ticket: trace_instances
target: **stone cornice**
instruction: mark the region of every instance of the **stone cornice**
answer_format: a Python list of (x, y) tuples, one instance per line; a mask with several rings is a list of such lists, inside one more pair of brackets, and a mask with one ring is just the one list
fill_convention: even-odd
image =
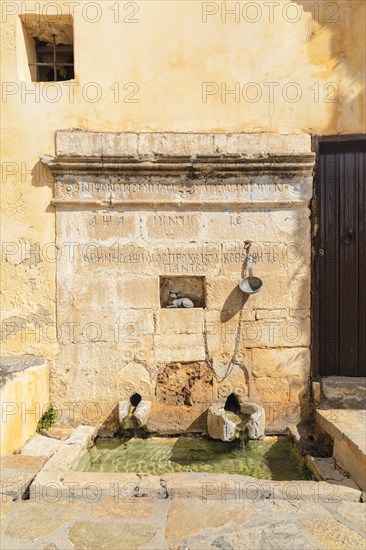
[[(142, 208), (146, 210), (160, 208), (170, 207), (174, 204), (174, 208), (180, 209), (184, 209), (188, 207), (191, 209), (205, 209), (214, 210), (218, 209), (222, 210), (223, 205), (227, 209), (253, 210), (274, 208), (274, 200), (247, 200), (246, 202), (237, 200), (228, 201), (226, 200), (221, 202), (217, 200), (187, 201), (182, 199), (177, 201), (161, 201), (147, 204), (146, 200), (115, 200), (111, 198), (110, 200), (76, 199), (53, 199), (52, 204), (58, 208), (71, 209), (75, 208), (75, 205), (82, 206), (86, 208), (111, 209), (112, 208)], [(280, 199), (275, 201), (276, 208), (294, 208), (301, 207), (307, 204), (309, 199), (298, 200), (294, 199), (282, 200)]]
[(174, 206), (178, 208), (185, 205), (195, 208), (215, 208), (219, 204), (229, 208), (239, 207), (243, 208), (298, 207), (309, 202), (312, 191), (312, 173), (315, 159), (308, 135), (284, 136), (265, 134), (149, 134), (105, 133), (77, 131), (61, 131), (56, 134), (56, 156), (42, 157), (43, 163), (49, 167), (56, 178), (54, 204), (60, 208), (75, 205), (87, 207), (121, 207)]
[(275, 173), (311, 175), (316, 157), (311, 151), (310, 135), (242, 134), (145, 133), (92, 132), (79, 130), (64, 130), (56, 132), (56, 156), (46, 156), (41, 159), (56, 176), (71, 175), (115, 175), (120, 173), (124, 175), (177, 175), (184, 174), (188, 176), (202, 175), (223, 176), (246, 173), (255, 175)]
[(143, 158), (129, 157), (74, 157), (59, 156), (55, 157), (42, 157), (42, 162), (47, 165), (55, 176), (88, 174), (99, 175), (114, 175), (118, 174), (129, 175), (176, 175), (185, 174), (193, 178), (197, 175), (215, 175), (220, 176), (242, 174), (270, 174), (274, 173), (311, 175), (314, 165), (314, 154), (304, 155), (271, 155), (260, 158), (247, 158), (236, 155), (209, 155), (192, 157), (184, 156), (161, 156), (153, 160), (147, 160)]

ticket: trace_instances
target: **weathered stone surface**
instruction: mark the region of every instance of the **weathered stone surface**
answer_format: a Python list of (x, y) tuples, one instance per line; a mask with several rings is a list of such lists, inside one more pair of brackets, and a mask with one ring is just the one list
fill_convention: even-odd
[[(85, 249), (92, 259), (97, 257), (98, 248), (89, 244), (99, 241), (100, 235), (100, 224), (103, 225), (103, 236), (105, 240), (115, 238), (115, 225), (118, 224), (121, 242), (134, 236), (138, 230), (138, 220), (133, 212), (128, 212), (117, 209), (110, 213), (110, 217), (104, 217), (105, 222), (103, 223), (103, 215), (96, 213), (89, 218), (81, 216), (79, 212), (75, 211), (70, 211), (63, 221), (64, 231), (71, 234), (77, 224), (79, 235), (78, 245), (85, 245)], [(111, 247), (110, 251), (113, 255), (113, 250), (118, 250), (118, 248)], [(109, 269), (108, 263), (105, 269)], [(116, 253), (113, 258), (117, 258)], [(91, 219), (93, 223), (90, 223)]]
[(220, 359), (220, 363), (216, 361), (213, 362), (213, 370), (215, 375), (213, 389), (214, 387), (214, 398), (219, 399), (226, 400), (229, 395), (233, 393), (240, 399), (244, 399), (248, 397), (249, 391), (249, 374), (248, 369), (250, 366), (251, 359), (249, 354), (239, 356), (236, 364), (231, 363), (230, 357), (223, 355)]
[(3, 497), (1, 502), (0, 511), (0, 520), (2, 520), (6, 519), (9, 515), (12, 509), (13, 505), (13, 501), (9, 498), (7, 499)]
[(133, 155), (137, 153), (137, 135), (132, 133), (111, 133), (107, 135), (95, 132), (90, 132), (86, 133), (81, 131), (65, 132), (56, 132), (56, 149), (60, 155), (71, 155), (90, 156), (103, 154), (103, 151), (112, 151), (116, 148), (120, 149), (121, 153)]
[[(205, 360), (206, 356), (203, 344), (203, 338), (202, 333), (188, 334), (171, 334), (167, 339), (166, 335), (157, 334), (154, 338), (155, 352), (155, 358), (158, 365), (164, 362), (168, 364), (174, 362), (196, 362)], [(186, 312), (189, 310), (183, 310)]]
[(229, 549), (236, 549), (250, 550), (256, 548), (293, 550), (295, 548), (300, 548), (306, 550), (323, 550), (324, 547), (316, 537), (310, 535), (303, 526), (292, 519), (287, 521), (277, 523), (269, 521), (266, 525), (255, 526), (247, 529), (237, 531), (233, 533), (225, 534), (225, 540)]
[(314, 485), (315, 482), (301, 481), (292, 482), (286, 481), (279, 481), (275, 483), (269, 480), (259, 480), (252, 477), (235, 475), (217, 474), (213, 475), (209, 474), (182, 473), (178, 474), (169, 474), (164, 476), (170, 497), (193, 498), (200, 498), (204, 500), (215, 500), (228, 501), (232, 500), (252, 502), (270, 498), (270, 501), (285, 500), (293, 503), (299, 501), (314, 502), (314, 492), (319, 502), (336, 503), (343, 501), (360, 502), (361, 491), (353, 488), (342, 486), (337, 486), (324, 482), (319, 482)]
[(35, 456), (19, 455), (15, 455), (6, 459), (1, 462), (1, 469), (14, 469), (26, 471), (38, 471), (44, 465), (47, 460), (47, 456)]
[(54, 471), (58, 470), (64, 472), (71, 470), (77, 466), (81, 458), (85, 452), (85, 447), (75, 444), (67, 444), (65, 443), (48, 461), (44, 466), (43, 471)]
[(269, 377), (276, 378), (298, 376), (305, 384), (310, 375), (310, 351), (306, 348), (282, 348), (273, 350), (271, 349), (252, 349), (252, 358), (253, 362), (252, 373), (254, 377)]
[(146, 425), (148, 421), (150, 414), (152, 406), (151, 402), (143, 401), (141, 401), (138, 405), (133, 414), (133, 415), (136, 420), (139, 427), (142, 427)]
[(129, 401), (120, 401), (118, 404), (118, 414), (119, 424), (121, 427), (128, 414), (130, 408), (130, 404)]
[(71, 445), (79, 445), (83, 448), (86, 448), (89, 443), (93, 440), (97, 433), (97, 428), (94, 426), (89, 426), (83, 425), (85, 426), (79, 426), (75, 429), (73, 431), (69, 438), (66, 440), (66, 444)]
[(138, 350), (134, 352), (126, 353), (124, 357), (122, 354), (123, 367), (120, 372), (121, 378), (116, 381), (118, 393), (124, 401), (130, 402), (128, 401), (134, 393), (138, 393), (143, 400), (150, 401), (153, 391), (150, 375), (148, 368), (149, 354), (140, 354)]
[(360, 410), (349, 410), (337, 409), (321, 410), (317, 409), (316, 414), (316, 423), (319, 428), (330, 435), (334, 442), (333, 455), (339, 465), (350, 474), (352, 478), (363, 491), (366, 487), (366, 444), (364, 430), (365, 432), (365, 420), (364, 411)]
[(359, 532), (362, 536), (366, 537), (366, 504), (363, 502), (358, 503), (342, 501), (337, 508), (337, 513), (341, 515), (344, 519), (344, 523), (349, 527)]
[(338, 377), (324, 377), (320, 382), (324, 398), (326, 403), (334, 408), (338, 408), (356, 409), (354, 408), (366, 409), (366, 377)]
[[(155, 212), (152, 214), (148, 213), (144, 218), (144, 223), (148, 237), (153, 240), (160, 240), (163, 230), (167, 239), (176, 239), (187, 238), (187, 239), (200, 236), (204, 223), (204, 215), (201, 213), (187, 213), (183, 212), (178, 215), (171, 215), (164, 212)], [(184, 292), (185, 290), (184, 285), (183, 287), (175, 289)]]
[(256, 403), (247, 401), (243, 401), (240, 403), (241, 407), (241, 412), (245, 414), (250, 416), (246, 426), (248, 437), (253, 440), (263, 438), (265, 434), (266, 419), (264, 410), (261, 406)]
[(31, 456), (45, 456), (49, 457), (53, 455), (62, 445), (61, 441), (44, 436), (39, 434), (35, 434), (26, 444), (23, 448), (21, 452), (22, 455)]
[(341, 439), (336, 438), (334, 444), (333, 455), (340, 466), (350, 474), (350, 476), (362, 490), (366, 490), (366, 463), (365, 440), (364, 433), (358, 438), (350, 434), (344, 434)]
[(174, 434), (188, 432), (202, 432), (206, 433), (207, 427), (206, 411), (207, 407), (207, 403), (199, 403), (193, 406), (177, 405), (173, 406), (169, 404), (155, 402), (152, 406), (151, 411), (146, 426), (147, 430), (151, 432), (158, 432), (162, 434)]
[(172, 363), (168, 365), (158, 374), (156, 388), (156, 397), (159, 402), (171, 405), (182, 405), (191, 406), (198, 403), (204, 403), (212, 399), (213, 385), (213, 372), (210, 366), (204, 362), (182, 363)]
[(86, 521), (76, 523), (70, 531), (69, 540), (74, 546), (76, 550), (94, 550), (98, 548), (102, 550), (107, 550), (119, 548), (125, 548), (130, 550), (134, 550), (140, 548), (152, 540), (158, 529), (156, 525), (140, 522), (134, 525), (127, 523), (120, 522), (116, 524)]
[(335, 550), (347, 548), (364, 548), (366, 543), (366, 539), (348, 527), (339, 523), (333, 519), (321, 520), (314, 520), (316, 519), (306, 520), (304, 519), (300, 522), (314, 535), (320, 540), (324, 548), (328, 550)]
[(86, 510), (86, 503), (82, 501), (76, 501), (66, 506), (61, 502), (51, 502), (46, 499), (42, 499), (39, 503), (34, 501), (25, 503), (21, 510), (21, 514), (17, 514), (7, 527), (6, 533), (14, 537), (20, 537), (34, 540), (52, 532), (60, 527), (64, 524), (76, 518)]
[(308, 455), (306, 458), (308, 465), (319, 479), (326, 481), (331, 484), (341, 485), (353, 488), (358, 490), (359, 488), (355, 482), (351, 479), (345, 476), (340, 470), (336, 468), (336, 463), (334, 458), (322, 458), (310, 456)]
[(222, 503), (220, 500), (203, 502), (197, 499), (189, 500), (177, 498), (173, 500), (169, 510), (165, 536), (166, 540), (171, 541), (178, 541), (206, 529), (215, 529), (237, 525), (247, 521), (256, 511), (255, 507), (251, 504), (245, 503)]
[(107, 499), (103, 499), (93, 506), (92, 516), (103, 518), (135, 518), (148, 517), (154, 515), (157, 511), (157, 505), (158, 501), (148, 498), (129, 498), (125, 500)]
[(222, 154), (243, 152), (249, 156), (256, 156), (264, 151), (268, 154), (308, 154), (311, 146), (309, 136), (305, 134), (293, 135), (277, 135), (268, 133), (252, 134), (168, 133), (146, 133), (88, 132), (80, 130), (67, 131), (61, 130), (56, 132), (56, 151), (59, 156), (99, 156), (103, 154), (107, 156), (130, 155), (130, 156), (155, 154), (160, 155), (195, 155), (199, 152), (204, 155), (217, 153)]
[(202, 334), (202, 332), (204, 321), (204, 315), (202, 310), (194, 308), (188, 312), (185, 308), (176, 310), (174, 309), (162, 309), (158, 311), (157, 318), (157, 334), (164, 335), (168, 338), (174, 334), (180, 335), (185, 334)]
[(305, 152), (309, 146), (309, 142), (303, 135), (293, 136), (289, 139), (282, 141), (282, 139), (278, 140), (277, 137), (272, 135), (262, 133), (264, 134), (257, 134), (249, 139), (247, 134), (214, 134), (214, 150), (221, 152), (235, 152), (239, 150), (244, 150), (249, 154), (254, 152), (259, 149), (271, 153), (279, 152), (280, 150), (287, 153), (294, 152), (297, 150)]
[(64, 472), (57, 470), (48, 471), (43, 468), (36, 476), (31, 484), (29, 489), (30, 499), (34, 499), (39, 502), (43, 498), (52, 502), (58, 502), (64, 494), (69, 499), (72, 492), (69, 487), (64, 487), (61, 479), (64, 474)]
[[(194, 143), (201, 150), (203, 154), (213, 154), (213, 135), (199, 133), (197, 134), (187, 134), (184, 136), (180, 136), (176, 134), (158, 133), (144, 133), (144, 132), (139, 135), (139, 145), (138, 149), (140, 154), (151, 156), (151, 152), (155, 155), (175, 154), (180, 155), (194, 155)], [(171, 134), (173, 137), (172, 141), (170, 138)]]
[(43, 26), (38, 19), (33, 17), (22, 16), (22, 21), (30, 36), (49, 43), (55, 39), (56, 43), (68, 45), (73, 44), (73, 21), (71, 15), (64, 14), (60, 19), (51, 20), (53, 19), (46, 20)]
[(266, 319), (276, 319), (274, 320), (282, 319), (286, 319), (289, 317), (288, 312), (288, 310), (283, 308), (281, 309), (271, 309), (257, 308), (255, 313), (255, 317), (257, 320)]
[(54, 426), (48, 429), (41, 429), (39, 433), (44, 436), (48, 437), (52, 439), (61, 440), (63, 441), (69, 438), (73, 429), (72, 427), (66, 426)]
[(116, 502), (134, 502), (136, 497), (153, 498), (166, 498), (166, 489), (162, 486), (160, 477), (146, 474), (132, 474), (84, 472), (73, 471), (51, 470), (42, 469), (36, 477), (30, 488), (31, 499), (39, 499), (45, 496), (52, 501), (82, 499), (94, 503), (104, 498), (112, 499)]
[(14, 356), (8, 355), (10, 356), (1, 356), (0, 361), (0, 380), (3, 382), (7, 375), (10, 375), (17, 372), (20, 372), (32, 367), (37, 366), (44, 364), (44, 358), (32, 355)]
[[(216, 404), (209, 407), (207, 414), (207, 428), (209, 436), (214, 439), (218, 439), (224, 441), (232, 441), (240, 436), (240, 430), (239, 432), (238, 422), (233, 421), (229, 413), (227, 413), (222, 406)], [(237, 421), (240, 421), (239, 417)]]
[[(84, 472), (73, 471), (66, 473), (63, 477), (62, 496), (70, 497), (70, 494), (76, 498), (85, 498), (85, 494), (89, 494), (88, 498), (92, 501), (95, 502), (102, 498), (112, 498), (116, 501), (128, 501), (137, 497), (165, 498), (165, 491), (161, 485), (159, 477), (145, 474), (132, 474)], [(46, 477), (42, 480), (44, 487), (47, 483)], [(36, 480), (38, 482), (38, 475)]]
[(37, 471), (29, 471), (25, 472), (11, 469), (2, 468), (0, 474), (0, 493), (3, 495), (9, 495), (15, 500), (23, 496), (26, 492), (30, 484), (36, 475)]
[[(139, 547), (168, 549), (189, 548), (200, 550), (214, 549), (233, 550), (264, 548), (283, 549), (304, 548), (308, 550), (330, 548), (363, 548), (360, 542), (365, 531), (364, 504), (357, 502), (328, 503), (321, 494), (318, 503), (313, 500), (297, 500), (264, 498), (260, 500), (253, 494), (253, 502), (242, 498), (238, 491), (235, 498), (223, 498), (215, 500), (183, 499), (170, 495), (170, 499), (131, 498), (101, 497), (97, 498), (84, 487), (84, 498), (78, 501), (71, 498), (55, 501), (52, 495), (41, 494), (41, 502), (35, 502), (31, 495), (31, 500), (12, 502), (8, 501), (11, 507), (10, 513), (3, 521), (2, 546), (6, 548), (27, 550), (67, 548), (71, 545), (81, 549), (103, 547), (129, 549)], [(142, 524), (142, 539), (136, 540), (137, 530)], [(217, 480), (220, 487), (224, 479), (220, 476)], [(120, 536), (123, 527), (126, 537)], [(323, 525), (323, 535), (318, 533)], [(325, 541), (328, 531), (330, 540)], [(149, 535), (153, 537), (144, 544)]]
[(283, 403), (289, 401), (290, 394), (290, 386), (288, 380), (285, 378), (257, 378), (253, 379), (252, 392), (252, 396), (254, 400), (260, 403)]

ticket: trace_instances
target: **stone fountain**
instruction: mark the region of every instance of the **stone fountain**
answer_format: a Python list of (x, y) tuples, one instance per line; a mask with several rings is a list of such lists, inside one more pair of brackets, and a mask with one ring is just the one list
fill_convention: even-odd
[[(89, 132), (76, 129), (56, 132), (56, 156), (42, 159), (54, 175), (57, 247), (57, 326), (60, 350), (51, 366), (51, 396), (56, 403), (75, 403), (72, 422), (98, 425), (103, 433), (112, 435), (127, 418), (150, 432), (166, 434), (194, 432), (229, 440), (244, 432), (252, 439), (264, 436), (264, 408), (270, 404), (266, 430), (285, 431), (290, 416), (293, 424), (301, 420), (309, 373), (309, 306), (303, 296), (309, 296), (310, 226), (309, 215), (314, 160), (309, 135), (287, 136), (260, 134), (182, 134)], [(254, 271), (264, 282), (260, 292), (244, 295), (239, 286), (247, 241), (252, 241), (251, 253)], [(239, 422), (225, 410), (225, 401), (232, 392), (239, 398)], [(140, 394), (140, 403), (130, 404), (133, 394)], [(285, 406), (291, 414), (282, 414)], [(255, 279), (249, 272), (249, 283)]]

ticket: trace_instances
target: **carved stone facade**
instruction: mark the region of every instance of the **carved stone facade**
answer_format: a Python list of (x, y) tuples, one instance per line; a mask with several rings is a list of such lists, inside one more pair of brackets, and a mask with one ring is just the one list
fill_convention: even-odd
[[(56, 232), (59, 255), (57, 266), (57, 324), (61, 349), (51, 375), (52, 402), (73, 403), (74, 421), (103, 424), (107, 432), (117, 428), (117, 404), (136, 393), (153, 404), (148, 429), (169, 433), (205, 430), (201, 420), (211, 403), (224, 401), (231, 393), (264, 406), (267, 418), (267, 431), (278, 431), (305, 416), (308, 397), (310, 362), (310, 202), (314, 160), (309, 135), (232, 134), (142, 134), (59, 131), (56, 137), (56, 157), (43, 157), (55, 177)], [(246, 273), (248, 251), (254, 259), (254, 274), (263, 279), (263, 289), (248, 298), (237, 286)], [(173, 291), (181, 291), (194, 302), (195, 308), (166, 309), (162, 295), (171, 282)], [(161, 381), (166, 378), (171, 383), (163, 390)], [(192, 276), (192, 295), (188, 294)]]

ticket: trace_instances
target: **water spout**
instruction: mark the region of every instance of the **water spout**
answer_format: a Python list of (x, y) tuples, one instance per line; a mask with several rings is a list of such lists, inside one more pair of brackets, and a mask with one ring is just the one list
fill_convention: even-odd
[(119, 425), (123, 430), (130, 429), (141, 428), (146, 426), (151, 410), (151, 401), (142, 401), (141, 395), (136, 393), (131, 396), (129, 401), (122, 401), (118, 403)]
[(234, 394), (227, 399), (226, 404), (214, 404), (209, 407), (207, 415), (207, 427), (209, 436), (215, 439), (220, 439), (223, 441), (231, 441), (242, 438), (246, 436), (250, 439), (259, 439), (264, 437), (265, 433), (265, 413), (263, 408), (255, 402), (244, 402), (240, 403)]

